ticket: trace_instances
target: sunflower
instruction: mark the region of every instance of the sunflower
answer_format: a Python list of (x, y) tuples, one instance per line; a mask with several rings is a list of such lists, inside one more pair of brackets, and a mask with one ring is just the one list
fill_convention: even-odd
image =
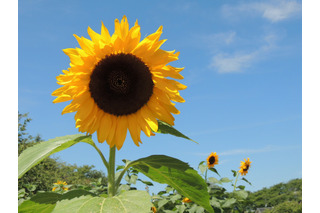
[(174, 118), (171, 114), (179, 114), (174, 102), (185, 102), (178, 91), (185, 89), (186, 86), (174, 80), (167, 78), (184, 79), (179, 73), (184, 68), (177, 68), (167, 64), (178, 59), (179, 52), (161, 50), (161, 45), (167, 40), (159, 40), (162, 30), (162, 26), (154, 33), (141, 40), (140, 27), (137, 21), (131, 29), (125, 16), (121, 20), (115, 19), (115, 30), (112, 36), (102, 22), (101, 34), (95, 32), (88, 26), (88, 33), (91, 39), (75, 36), (81, 48), (75, 48), (63, 49), (64, 53), (70, 57), (70, 67), (57, 77), (58, 84), (63, 85), (51, 94), (58, 97), (52, 103), (70, 101), (72, 102), (63, 109), (62, 114), (75, 112), (75, 124), (79, 131), (89, 134), (97, 133), (98, 142), (102, 143), (106, 141), (111, 147), (116, 146), (119, 151), (123, 145), (128, 129), (134, 143), (138, 146), (141, 142), (140, 135), (142, 130), (148, 138), (158, 130), (158, 119), (174, 126)]
[(248, 157), (247, 159), (243, 159), (246, 161), (242, 162), (244, 161), (241, 161), (241, 164), (239, 172), (242, 176), (247, 174), (250, 167), (251, 167), (251, 163), (252, 163)]
[(67, 183), (62, 181), (56, 181), (58, 182), (54, 183), (55, 187), (52, 188), (52, 191), (55, 191), (58, 187), (59, 186), (65, 191), (69, 190), (69, 188), (68, 187), (64, 187), (66, 184), (67, 186)]
[(192, 202), (190, 199), (186, 197), (187, 198), (185, 198), (181, 201), (184, 203), (188, 203)]
[(152, 212), (154, 213), (158, 212), (157, 211), (156, 207), (152, 206), (151, 209)]
[(208, 168), (213, 168), (215, 164), (216, 166), (218, 163), (218, 154), (217, 156), (216, 152), (212, 153), (207, 157), (207, 164)]

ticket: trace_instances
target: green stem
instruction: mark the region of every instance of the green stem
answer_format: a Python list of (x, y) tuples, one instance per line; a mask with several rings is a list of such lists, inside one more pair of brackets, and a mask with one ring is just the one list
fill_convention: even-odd
[(93, 143), (92, 146), (93, 144), (93, 146), (99, 154), (104, 164), (108, 171), (109, 169), (109, 165), (104, 156), (98, 147)]
[(132, 161), (125, 166), (125, 167), (120, 173), (117, 177), (115, 184), (115, 189), (117, 192), (119, 185), (120, 187), (120, 183), (124, 175), (130, 167), (136, 163), (135, 161)]
[(115, 160), (116, 146), (112, 146), (114, 147), (110, 148), (109, 159), (108, 180), (108, 194), (110, 197), (114, 196), (116, 192), (115, 189), (116, 188), (115, 183)]
[(238, 171), (234, 185), (234, 190), (233, 190), (234, 192), (236, 188), (236, 184), (239, 176), (239, 172)]
[(205, 181), (207, 184), (207, 172), (208, 168), (206, 168), (205, 175)]

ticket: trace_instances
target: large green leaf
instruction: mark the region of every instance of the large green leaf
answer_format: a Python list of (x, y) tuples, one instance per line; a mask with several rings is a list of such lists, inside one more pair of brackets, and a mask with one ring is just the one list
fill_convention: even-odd
[(62, 194), (64, 195), (58, 193), (52, 192), (47, 192), (39, 193), (34, 196), (29, 200), (25, 201), (20, 205), (19, 204), (18, 211), (20, 213), (50, 213), (55, 207), (57, 202), (61, 200), (67, 199), (71, 199), (82, 196), (87, 195), (93, 195), (93, 194), (84, 190), (75, 190)]
[(170, 134), (177, 137), (181, 137), (189, 140), (194, 142), (198, 144), (199, 143), (191, 139), (174, 128), (170, 125), (160, 120), (158, 120), (158, 129), (157, 133), (168, 134)]
[(58, 202), (52, 212), (55, 213), (63, 213), (67, 212), (88, 213), (88, 212), (95, 213), (143, 213), (149, 213), (152, 205), (150, 195), (145, 191), (139, 191), (133, 190), (135, 191), (128, 191), (124, 192), (118, 196), (111, 197), (107, 197), (95, 196), (87, 195), (68, 200), (66, 199)]
[(213, 210), (209, 203), (209, 195), (207, 191), (207, 186), (203, 178), (193, 169), (186, 163), (174, 158), (163, 155), (153, 155), (148, 157), (139, 159), (135, 161), (130, 162), (127, 166), (131, 166), (148, 177), (152, 180), (160, 183), (167, 184), (176, 189), (179, 193), (205, 208), (210, 212), (213, 212)]
[(87, 136), (86, 136), (82, 134), (78, 134), (74, 135), (71, 135), (60, 137), (46, 141), (47, 142), (41, 142), (33, 146), (28, 148), (21, 153), (18, 159), (18, 178), (22, 177), (25, 173), (33, 167), (38, 164), (47, 157), (55, 153), (63, 150), (77, 143), (81, 142), (85, 142), (94, 145), (94, 143), (91, 138), (91, 135)]

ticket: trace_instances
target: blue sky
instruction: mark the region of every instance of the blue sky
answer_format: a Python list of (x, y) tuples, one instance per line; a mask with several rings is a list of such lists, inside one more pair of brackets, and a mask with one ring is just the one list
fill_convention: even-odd
[[(195, 143), (168, 135), (158, 134), (152, 138), (142, 137), (143, 144), (139, 147), (135, 146), (129, 136), (120, 152), (117, 152), (117, 164), (121, 164), (121, 159), (133, 160), (155, 154), (164, 154), (187, 162), (194, 168), (212, 152), (218, 152), (220, 164), (215, 167), (223, 177), (232, 177), (230, 170), (238, 170), (241, 161), (249, 156), (252, 161), (252, 167), (246, 177), (253, 185), (246, 188), (253, 191), (302, 176), (302, 32), (301, 1), (276, 0), (268, 1), (109, 1), (82, 1), (68, 0), (64, 1), (24, 0), (19, 2), (18, 9), (19, 31), (18, 40), (19, 49), (18, 56), (18, 108), (20, 113), (28, 113), (33, 120), (28, 127), (28, 132), (33, 135), (40, 134), (44, 141), (59, 136), (79, 133), (74, 124), (74, 113), (61, 116), (61, 111), (68, 103), (53, 104), (52, 92), (57, 89), (56, 76), (69, 67), (69, 59), (61, 49), (79, 47), (73, 34), (89, 38), (87, 31), (88, 26), (99, 33), (102, 20), (112, 34), (114, 27), (114, 19), (121, 19), (123, 15), (127, 16), (131, 27), (138, 18), (142, 37), (155, 32), (161, 24), (164, 28), (161, 38), (167, 40), (161, 48), (165, 50), (175, 50), (180, 52), (179, 60), (170, 65), (186, 68), (181, 73), (186, 78), (180, 81), (189, 87), (181, 93), (187, 102), (176, 104), (182, 114), (176, 116), (175, 127), (199, 143)], [(56, 155), (62, 160), (70, 163), (95, 165), (96, 169), (106, 172), (99, 157), (89, 145), (79, 144)], [(105, 143), (99, 145), (107, 157), (109, 148)], [(164, 186), (155, 186), (154, 190), (159, 189)]]

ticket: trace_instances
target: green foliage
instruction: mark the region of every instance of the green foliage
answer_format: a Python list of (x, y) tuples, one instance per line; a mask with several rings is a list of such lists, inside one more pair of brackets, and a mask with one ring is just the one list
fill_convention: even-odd
[[(94, 147), (99, 154), (108, 170), (113, 166), (107, 162), (101, 152), (95, 145), (90, 136), (80, 135), (74, 135), (55, 138), (46, 142), (42, 142), (40, 137), (35, 138), (26, 134), (26, 127), (30, 120), (26, 115), (19, 114), (19, 138), (18, 142), (19, 148), (19, 189), (18, 193), (19, 205), (19, 212), (117, 212), (150, 212), (151, 206), (155, 206), (158, 212), (172, 213), (176, 212), (180, 213), (227, 212), (238, 213), (254, 211), (258, 207), (263, 207), (267, 205), (275, 207), (268, 212), (288, 212), (298, 213), (302, 212), (301, 202), (302, 198), (302, 179), (293, 180), (286, 184), (280, 183), (270, 188), (251, 193), (245, 190), (247, 184), (252, 184), (244, 177), (239, 178), (239, 173), (231, 169), (233, 179), (221, 177), (216, 168), (208, 168), (204, 161), (200, 162), (198, 167), (200, 174), (186, 163), (174, 158), (162, 155), (154, 155), (133, 161), (124, 160), (125, 165), (117, 166), (114, 180), (110, 182), (111, 178), (109, 180), (111, 187), (115, 182), (115, 197), (108, 194), (107, 180), (103, 173), (93, 170), (93, 166), (86, 165), (81, 167), (74, 165), (67, 165), (49, 157), (49, 155), (61, 151), (82, 141), (87, 143)], [(152, 180), (161, 183), (168, 184), (165, 190), (151, 196), (149, 195), (148, 187), (154, 186), (150, 180), (143, 180), (138, 177), (140, 172)], [(159, 121), (159, 132), (173, 135), (192, 140), (169, 125)], [(146, 191), (138, 191), (134, 186), (138, 181), (146, 185)], [(235, 188), (232, 192), (227, 192), (224, 184), (229, 184)], [(245, 185), (236, 185), (238, 179)], [(52, 185), (59, 180), (67, 183), (60, 183)], [(57, 188), (51, 192), (53, 186)], [(121, 184), (121, 180), (127, 182)]]
[[(80, 167), (75, 165), (66, 164), (65, 162), (61, 162), (56, 158), (47, 157), (37, 165), (32, 168), (20, 178), (18, 180), (18, 185), (19, 193), (18, 198), (20, 203), (34, 195), (40, 191), (51, 191), (54, 183), (60, 180), (66, 181), (68, 184), (72, 184), (74, 188), (92, 188), (91, 184), (92, 185), (99, 186), (107, 184), (107, 179), (104, 173), (100, 171), (94, 170), (94, 166), (90, 166), (86, 165)], [(19, 114), (18, 136), (18, 140), (19, 154), (26, 149), (40, 143), (41, 139), (39, 136), (35, 137), (31, 136), (26, 132), (27, 128), (27, 124), (32, 120), (26, 116), (28, 114)], [(98, 187), (94, 187), (94, 188), (98, 190)]]
[(191, 199), (196, 203), (204, 207), (210, 212), (212, 212), (212, 208), (209, 204), (209, 196), (207, 192), (206, 184), (199, 174), (186, 163), (174, 158), (162, 155), (154, 155), (145, 158), (139, 159), (130, 163), (132, 167), (151, 179), (152, 180), (161, 183), (169, 184), (182, 195)]
[(264, 212), (266, 213), (302, 213), (302, 204), (295, 201), (286, 201), (277, 205), (271, 210), (268, 210)]
[(302, 199), (302, 179), (295, 179), (293, 180), (292, 180), (287, 183), (280, 183), (273, 186), (267, 189), (268, 188), (263, 188), (263, 189), (253, 193), (250, 193), (249, 198), (254, 204), (253, 207), (256, 207), (254, 208), (269, 206), (269, 207), (278, 205), (279, 204), (287, 201), (291, 201), (300, 202)]
[(18, 154), (19, 154), (28, 147), (29, 147), (38, 142), (41, 141), (41, 137), (38, 135), (35, 137), (32, 136), (27, 133), (27, 125), (32, 119), (28, 117), (28, 113), (22, 114), (18, 113)]

